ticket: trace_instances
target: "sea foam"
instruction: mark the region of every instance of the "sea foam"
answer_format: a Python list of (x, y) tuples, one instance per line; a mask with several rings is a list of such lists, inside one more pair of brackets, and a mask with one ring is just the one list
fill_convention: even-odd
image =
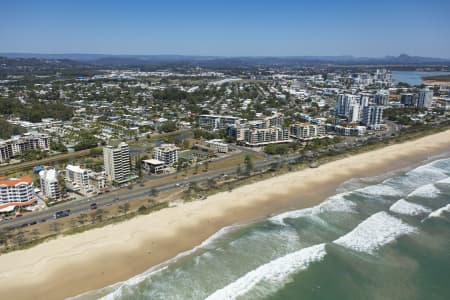
[(437, 187), (435, 187), (433, 183), (431, 183), (419, 187), (409, 194), (408, 193), (408, 197), (412, 197), (433, 198), (437, 197), (439, 195), (440, 191)]
[(414, 216), (419, 215), (425, 213), (430, 213), (431, 209), (421, 205), (409, 202), (403, 199), (400, 199), (392, 205), (389, 209), (390, 211), (401, 214)]
[(416, 231), (415, 227), (409, 225), (383, 211), (375, 214), (366, 219), (350, 232), (334, 241), (335, 243), (344, 247), (352, 249), (356, 251), (363, 252), (372, 253), (384, 245), (393, 242), (397, 237)]
[(450, 212), (450, 204), (447, 204), (447, 205), (436, 210), (430, 213), (428, 217), (430, 218), (435, 217), (441, 217), (443, 212), (445, 211)]
[(245, 294), (254, 288), (259, 282), (267, 282), (278, 287), (282, 286), (289, 278), (289, 276), (299, 271), (307, 269), (311, 263), (322, 260), (326, 254), (325, 244), (320, 244), (302, 249), (271, 261), (249, 272), (223, 288), (216, 291), (205, 299), (210, 300), (236, 299), (236, 298)]
[(406, 175), (417, 175), (421, 178), (426, 178), (430, 179), (434, 181), (442, 179), (447, 177), (448, 176), (443, 169), (440, 168), (435, 166), (438, 161), (436, 161), (416, 168), (406, 173)]
[(437, 183), (441, 183), (450, 184), (450, 177), (448, 177), (444, 179), (438, 181)]
[(358, 192), (370, 195), (381, 196), (393, 196), (393, 197), (397, 196), (401, 196), (404, 194), (398, 189), (396, 189), (388, 185), (382, 184), (376, 184), (378, 185), (373, 185), (362, 188), (357, 190)]
[[(118, 298), (123, 294), (123, 289), (136, 285), (145, 280), (148, 279), (162, 271), (167, 269), (169, 264), (173, 263), (184, 257), (188, 256), (196, 251), (201, 248), (205, 248), (206, 249), (210, 248), (212, 244), (227, 234), (246, 225), (230, 225), (222, 228), (208, 238), (199, 245), (191, 249), (181, 253), (170, 259), (160, 264), (153, 267), (148, 270), (125, 281), (116, 283), (105, 288), (106, 289), (111, 289), (112, 291), (108, 294), (102, 297), (101, 300), (110, 300)], [(87, 292), (78, 296), (86, 296), (91, 292)]]
[(293, 219), (301, 217), (317, 215), (321, 213), (328, 212), (346, 212), (350, 213), (354, 212), (354, 208), (356, 204), (344, 198), (344, 195), (349, 194), (348, 192), (346, 193), (338, 194), (327, 199), (327, 200), (320, 204), (310, 208), (303, 209), (285, 212), (274, 216), (269, 219), (271, 222), (282, 225), (286, 225), (284, 221), (285, 219), (289, 218)]

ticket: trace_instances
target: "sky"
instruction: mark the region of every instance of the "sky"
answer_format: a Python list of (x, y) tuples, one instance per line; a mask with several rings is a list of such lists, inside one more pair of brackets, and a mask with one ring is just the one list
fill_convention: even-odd
[(158, 0), (122, 0), (57, 0), (0, 0), (0, 52), (52, 53), (131, 54), (166, 54), (234, 56), (325, 56), (348, 55), (367, 57), (405, 54), (421, 56), (450, 58), (450, 1), (446, 0), (375, 0), (338, 0), (334, 1), (316, 0), (309, 1), (301, 0)]

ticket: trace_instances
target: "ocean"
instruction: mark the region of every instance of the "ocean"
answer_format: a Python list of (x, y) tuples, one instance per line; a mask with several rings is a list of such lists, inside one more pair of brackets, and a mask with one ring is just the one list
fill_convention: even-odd
[(282, 213), (252, 224), (238, 225), (224, 228), (197, 247), (130, 280), (78, 296), (73, 299), (165, 299), (268, 299), (272, 300), (303, 299), (428, 299), (450, 299), (450, 158), (440, 158), (410, 169), (387, 174), (381, 177), (353, 179), (341, 185), (333, 196), (315, 207)]

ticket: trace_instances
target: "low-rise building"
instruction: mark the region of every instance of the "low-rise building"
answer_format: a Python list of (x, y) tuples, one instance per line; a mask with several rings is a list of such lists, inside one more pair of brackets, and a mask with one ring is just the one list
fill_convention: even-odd
[(216, 152), (222, 153), (226, 153), (229, 151), (229, 147), (228, 144), (219, 139), (215, 139), (211, 140), (205, 141), (205, 144)]
[(348, 136), (362, 136), (366, 134), (368, 129), (364, 126), (355, 126), (351, 127), (338, 125), (327, 124), (327, 131), (331, 133), (333, 133), (337, 135)]
[(65, 176), (66, 183), (66, 187), (71, 190), (75, 191), (83, 195), (87, 195), (89, 193), (101, 193), (105, 190), (106, 186), (106, 177), (104, 172), (95, 172), (89, 169), (84, 169), (78, 166), (68, 165), (66, 168), (66, 178)]
[(148, 159), (142, 161), (142, 165), (143, 169), (153, 174), (160, 174), (165, 173), (167, 167), (164, 161), (162, 161), (155, 159)]
[(181, 149), (173, 144), (163, 144), (153, 149), (153, 158), (157, 160), (162, 161), (168, 166), (170, 166), (178, 162), (179, 156), (179, 150)]
[(208, 130), (217, 130), (224, 129), (227, 125), (234, 124), (238, 124), (243, 120), (240, 118), (231, 116), (215, 115), (200, 115), (199, 118), (199, 126), (201, 129)]
[(66, 168), (66, 177), (65, 175), (66, 187), (70, 190), (78, 192), (84, 195), (88, 192), (90, 188), (89, 183), (89, 177), (88, 170), (86, 169), (80, 168), (79, 166), (69, 165)]
[(325, 136), (326, 134), (325, 126), (308, 123), (295, 123), (290, 126), (290, 136), (296, 139), (307, 139)]
[(0, 178), (0, 212), (8, 212), (13, 210), (17, 207), (25, 207), (34, 204), (37, 200), (34, 194), (34, 187), (32, 178), (28, 176), (24, 176), (19, 178)]
[(281, 143), (285, 143), (291, 141), (289, 138), (289, 132), (288, 128), (273, 127), (275, 128), (259, 129), (246, 129), (244, 132), (244, 140), (246, 145), (251, 146), (262, 146), (270, 144)]
[(6, 140), (0, 141), (0, 163), (5, 162), (14, 157), (19, 156), (30, 150), (34, 150), (38, 149), (46, 151), (50, 150), (50, 141), (51, 139), (49, 135), (36, 133), (30, 134), (25, 134), (21, 136), (16, 136), (10, 139)]

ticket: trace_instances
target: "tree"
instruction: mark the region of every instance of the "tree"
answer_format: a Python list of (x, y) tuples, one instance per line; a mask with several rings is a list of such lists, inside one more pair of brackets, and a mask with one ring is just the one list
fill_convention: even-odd
[(26, 131), (23, 127), (10, 123), (4, 119), (1, 119), (0, 117), (0, 128), (2, 128), (2, 130), (0, 130), (0, 138), (3, 139), (8, 139), (13, 135), (19, 135), (26, 132)]
[(165, 122), (161, 124), (160, 124), (158, 128), (160, 132), (172, 132), (176, 130), (177, 128), (177, 127), (176, 123), (172, 121), (167, 121), (169, 122)]
[(253, 170), (254, 166), (253, 167), (253, 162), (251, 157), (248, 153), (244, 158), (245, 172), (248, 176)]
[(8, 247), (8, 243), (9, 237), (8, 233), (6, 231), (2, 230), (1, 232), (0, 230), (0, 243), (1, 245), (5, 245), (5, 247)]
[(62, 225), (61, 224), (57, 222), (54, 222), (49, 225), (49, 230), (55, 233), (58, 233), (62, 227)]
[(81, 226), (85, 224), (87, 220), (88, 215), (84, 213), (82, 213), (77, 216), (77, 221)]
[(139, 207), (137, 212), (139, 213), (137, 214), (144, 214), (148, 212), (148, 208), (144, 205), (143, 205)]
[(40, 231), (36, 228), (35, 228), (31, 231), (30, 235), (32, 236), (33, 240), (36, 240), (40, 235)]
[(211, 189), (216, 187), (216, 183), (214, 179), (213, 178), (209, 178), (207, 181), (207, 185), (209, 189), (210, 188)]
[(22, 231), (18, 231), (13, 237), (14, 244), (20, 247), (26, 244), (27, 240), (24, 232)]
[(50, 143), (50, 149), (54, 151), (66, 153), (64, 152), (67, 152), (67, 149), (65, 145), (61, 143), (52, 141)]
[(236, 172), (237, 176), (240, 176), (242, 172), (241, 166), (240, 163), (237, 167)]
[(92, 223), (96, 223), (98, 220), (98, 222), (102, 222), (103, 218), (104, 210), (100, 209), (98, 209), (92, 213), (91, 213), (90, 217), (91, 216)]
[(119, 206), (118, 209), (120, 214), (124, 214), (124, 215), (128, 213), (130, 209), (130, 205), (127, 201), (127, 203), (123, 203), (125, 204)]

